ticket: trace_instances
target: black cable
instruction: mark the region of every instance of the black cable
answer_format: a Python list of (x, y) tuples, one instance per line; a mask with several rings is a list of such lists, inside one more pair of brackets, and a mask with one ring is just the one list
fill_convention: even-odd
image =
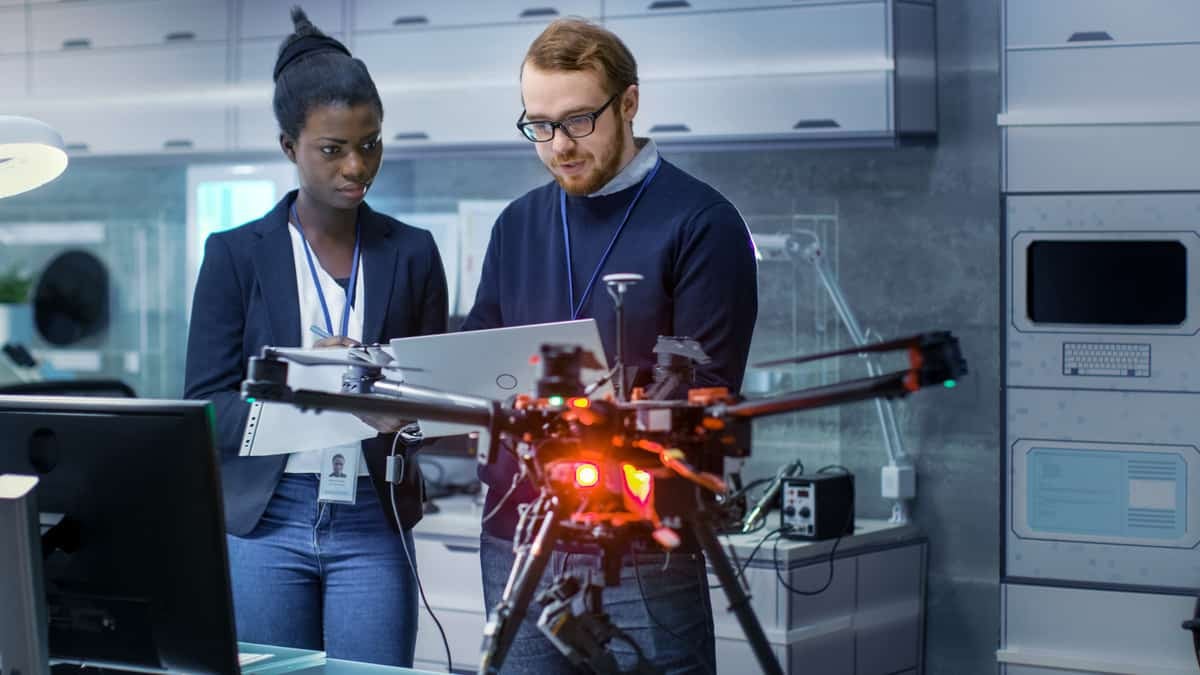
[[(670, 635), (677, 641), (686, 645), (690, 643), (684, 638), (669, 628), (656, 617), (651, 609), (640, 575), (640, 565), (637, 555), (636, 547), (631, 547), (630, 551), (633, 557), (633, 565), (639, 591), (648, 616), (656, 626)], [(708, 662), (700, 655), (699, 651), (691, 650), (693, 656), (697, 662), (706, 673), (713, 674), (714, 670)], [(634, 648), (641, 654), (640, 650), (634, 643)], [(632, 639), (626, 641), (633, 643)]]
[(819, 588), (815, 590), (803, 590), (797, 589), (789, 585), (784, 579), (779, 569), (777, 556), (779, 539), (776, 540), (773, 546), (773, 562), (776, 575), (779, 582), (782, 586), (792, 593), (807, 596), (814, 596), (822, 593), (829, 588), (834, 577), (834, 559), (837, 548), (843, 536), (839, 536), (835, 541), (830, 553), (828, 561), (829, 570), (827, 578), (824, 584)]
[[(749, 557), (742, 563), (737, 571), (737, 579), (745, 586), (744, 576), (747, 569), (761, 548), (768, 539), (783, 532), (783, 528), (777, 528), (765, 534), (754, 547)], [(721, 588), (720, 584), (710, 586), (710, 589)]]
[(824, 467), (818, 470), (817, 474), (826, 473), (832, 470), (838, 470), (846, 474), (850, 474), (852, 473), (849, 469), (844, 466), (836, 464), (832, 464)]
[[(409, 553), (395, 497), (395, 484), (390, 481), (393, 476), (388, 476), (388, 490), (394, 519), (399, 532), (402, 547), (409, 567), (417, 584), (422, 603), (438, 629), (444, 646), (447, 663), (447, 672), (453, 672), (451, 655), (447, 637), (443, 627), (428, 601), (413, 558), (416, 552)], [(391, 455), (394, 463), (396, 456), (396, 447), (401, 435), (398, 431), (394, 437), (391, 449)], [(403, 467), (400, 474), (403, 475)]]
[(847, 515), (847, 520), (841, 532), (834, 542), (829, 555), (829, 570), (827, 580), (819, 589), (811, 591), (805, 591), (793, 588), (783, 578), (779, 570), (777, 554), (779, 539), (777, 539), (773, 547), (773, 563), (776, 575), (780, 583), (789, 591), (796, 594), (808, 596), (818, 595), (828, 589), (834, 577), (834, 560), (837, 548), (845, 535), (845, 531), (852, 526), (854, 513), (852, 509)]

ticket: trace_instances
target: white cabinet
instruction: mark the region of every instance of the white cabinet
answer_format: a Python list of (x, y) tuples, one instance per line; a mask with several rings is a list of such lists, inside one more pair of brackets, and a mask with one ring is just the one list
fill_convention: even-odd
[(344, 6), (341, 0), (321, 0), (317, 2), (298, 3), (297, 0), (241, 0), (240, 4), (238, 37), (243, 39), (252, 38), (275, 38), (273, 43), (277, 48), (282, 39), (293, 32), (293, 24), (291, 18), (291, 8), (300, 4), (310, 21), (323, 32), (330, 35), (344, 32), (342, 11)]
[(459, 143), (481, 146), (527, 143), (514, 126), (521, 112), (519, 90), (514, 83), (510, 86), (479, 87), (474, 89), (393, 91), (381, 94), (384, 107), (384, 147), (405, 147), (415, 149)]
[(355, 56), (364, 60), (381, 90), (396, 86), (433, 86), (445, 90), (469, 89), (482, 83), (488, 84), (505, 83), (517, 90), (521, 61), (530, 43), (543, 29), (543, 24), (515, 23), (464, 27), (446, 30), (424, 29), (373, 33), (356, 38)]
[(51, 53), (36, 53), (32, 56), (33, 70), (33, 95), (41, 97), (111, 97), (130, 94), (160, 94), (164, 92), (181, 92), (210, 90), (224, 86), (226, 82), (226, 47), (222, 44), (181, 44), (162, 47), (147, 47), (115, 50), (85, 49)]
[(24, 54), (27, 48), (26, 31), (26, 10), (22, 8), (8, 8), (0, 7), (0, 55), (11, 54)]
[[(711, 77), (722, 75), (761, 75), (781, 73), (887, 71), (893, 67), (887, 45), (889, 31), (884, 1), (862, 4), (775, 8), (752, 10), (742, 12), (665, 15), (607, 19), (605, 25), (625, 42), (637, 59), (640, 76), (647, 79)], [(663, 39), (668, 34), (682, 39)]]
[[(817, 673), (833, 675), (869, 675), (922, 672), (923, 663), (926, 545), (912, 526), (899, 527), (879, 521), (859, 521), (854, 537), (841, 540), (831, 566), (829, 558), (832, 540), (816, 542), (780, 540), (777, 551), (761, 551), (745, 572), (752, 606), (785, 673)], [(717, 644), (717, 673), (760, 672), (735, 614), (725, 610), (730, 604), (721, 588), (710, 590)], [(763, 534), (729, 536), (728, 541), (744, 562)], [(805, 591), (825, 590), (808, 596), (792, 592), (778, 583), (777, 570), (792, 588)], [(710, 586), (716, 585), (716, 577), (709, 575)]]
[(37, 52), (86, 47), (98, 48), (149, 45), (193, 41), (225, 41), (228, 33), (228, 3), (224, 0), (207, 0), (203, 2), (182, 1), (144, 0), (117, 2), (70, 2), (31, 6), (32, 30), (31, 48)]
[(236, 106), (235, 111), (236, 123), (234, 129), (234, 149), (245, 151), (280, 151), (279, 139), (280, 131), (273, 112), (271, 96), (266, 96), (260, 101)]
[(1190, 44), (1137, 46), (1094, 49), (1066, 49), (1010, 51), (1007, 56), (1006, 71), (1008, 79), (1007, 94), (1008, 111), (1055, 111), (1082, 116), (1099, 109), (1108, 114), (1131, 120), (1142, 120), (1148, 115), (1159, 115), (1173, 112), (1180, 118), (1200, 118), (1200, 71), (1195, 66), (1200, 60), (1200, 42)]
[(164, 152), (222, 152), (229, 149), (226, 131), (226, 113), (223, 107), (191, 105), (155, 106), (131, 105), (110, 105), (100, 109), (57, 108), (40, 111), (37, 117), (61, 132), (69, 154), (160, 154)]
[[(916, 0), (499, 0), (330, 0), (305, 7), (316, 26), (346, 43), (367, 65), (384, 100), (386, 143), (410, 149), (466, 151), (525, 144), (513, 126), (520, 111), (519, 68), (528, 47), (553, 17), (577, 15), (603, 21), (630, 45), (639, 63), (643, 90), (637, 130), (675, 143), (895, 141), (901, 137), (936, 133), (936, 91), (933, 5)], [(32, 112), (86, 103), (97, 121), (117, 113), (130, 96), (149, 107), (222, 107), (227, 118), (227, 147), (238, 150), (274, 150), (278, 133), (271, 110), (272, 71), (281, 39), (291, 31), (290, 0), (121, 0), (13, 3), (0, 0), (0, 42), (0, 95), (23, 96), (16, 107)], [(93, 154), (114, 148), (110, 143), (88, 142)]]
[(1008, 0), (1004, 6), (1005, 32), (1002, 54), (1004, 86), (1000, 124), (1003, 129), (1003, 178), (1006, 191), (1106, 191), (1195, 189), (1200, 183), (1191, 153), (1196, 152), (1200, 122), (1200, 75), (1192, 65), (1200, 58), (1200, 4), (1189, 0), (1148, 0), (1136, 4), (1114, 0)]
[(1005, 10), (1006, 35), (1005, 44), (1007, 48), (1130, 44), (1200, 40), (1200, 5), (1193, 0), (1073, 0), (1007, 0)]
[(558, 17), (573, 16), (600, 18), (602, 3), (598, 0), (490, 0), (481, 3), (477, 0), (357, 0), (354, 6), (353, 30), (357, 32), (386, 30), (398, 27), (434, 27), (507, 23), (522, 21), (543, 24)]
[(0, 99), (11, 97), (23, 97), (26, 93), (27, 71), (27, 58), (23, 55), (18, 56), (0, 55)]
[(691, 137), (734, 138), (745, 134), (748, 129), (765, 138), (814, 138), (857, 135), (883, 135), (891, 132), (891, 118), (887, 115), (888, 79), (882, 72), (826, 75), (781, 75), (752, 78), (723, 78), (700, 80), (679, 80), (645, 83), (634, 128), (637, 133), (650, 135), (661, 141)]
[[(666, 141), (709, 143), (733, 141), (778, 142), (890, 141), (903, 136), (936, 133), (936, 94), (932, 6), (909, 3), (868, 2), (761, 8), (737, 11), (618, 18), (605, 21), (637, 55), (642, 83), (636, 130)], [(687, 38), (682, 40), (663, 40), (662, 36), (674, 32)]]
[(1172, 125), (1108, 125), (1012, 126), (1004, 129), (1005, 191), (1010, 192), (1112, 192), (1127, 191), (1200, 190), (1200, 123)]

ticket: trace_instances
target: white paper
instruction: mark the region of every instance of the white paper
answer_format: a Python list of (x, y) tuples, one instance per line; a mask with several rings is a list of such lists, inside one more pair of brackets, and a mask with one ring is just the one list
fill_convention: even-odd
[(1176, 510), (1176, 482), (1172, 480), (1159, 480), (1133, 479), (1129, 482), (1129, 508), (1163, 510)]
[[(303, 411), (289, 404), (258, 401), (252, 404), (244, 432), (240, 455), (245, 456), (271, 455), (322, 449), (354, 443), (377, 435), (376, 430), (349, 413), (328, 411), (321, 412)], [(335, 366), (304, 366), (288, 362), (288, 386), (293, 389), (306, 389), (333, 392), (341, 392), (341, 376), (346, 368)], [(346, 349), (314, 349), (303, 352), (335, 359), (346, 359)]]
[(460, 225), (460, 270), (457, 305), (460, 315), (468, 314), (474, 303), (476, 292), (480, 282), (482, 265), (490, 239), (492, 230), (497, 218), (510, 202), (501, 200), (464, 200), (458, 202)]
[(396, 219), (407, 224), (430, 231), (433, 236), (443, 264), (447, 281), (447, 295), (449, 302), (449, 312), (452, 316), (464, 314), (469, 310), (469, 306), (463, 307), (458, 306), (460, 275), (461, 271), (460, 236), (460, 216), (456, 213), (412, 212), (392, 214)]

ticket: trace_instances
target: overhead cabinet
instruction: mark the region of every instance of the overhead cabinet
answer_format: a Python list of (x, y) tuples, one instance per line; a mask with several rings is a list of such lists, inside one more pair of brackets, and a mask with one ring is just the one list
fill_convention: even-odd
[[(132, 95), (157, 96), (173, 91), (178, 95), (211, 91), (224, 87), (227, 81), (226, 64), (226, 47), (221, 44), (188, 44), (163, 47), (143, 47), (124, 49), (94, 49), (85, 54), (71, 52), (36, 53), (32, 56), (34, 97), (84, 98), (106, 98)], [(187, 89), (178, 88), (181, 81), (189, 83)], [(91, 105), (84, 100), (80, 105)]]
[[(934, 3), (923, 0), (604, 0), (501, 0), (483, 3), (465, 0), (313, 2), (308, 15), (325, 31), (340, 38), (367, 64), (385, 104), (385, 139), (389, 147), (437, 151), (524, 147), (514, 124), (521, 112), (519, 68), (530, 43), (554, 17), (582, 16), (603, 22), (629, 45), (639, 63), (642, 96), (634, 130), (671, 144), (894, 143), (910, 137), (927, 138), (937, 132)], [(67, 3), (36, 3), (0, 11), (24, 19), (1, 46), (28, 61), (8, 61), (0, 51), (0, 73), (16, 74), (0, 90), (28, 94), (19, 107), (25, 112), (85, 105), (95, 118), (118, 115), (129, 96), (149, 106), (220, 106), (230, 150), (274, 150), (277, 133), (271, 110), (271, 72), (281, 40), (290, 32), (290, 1), (91, 0)], [(108, 144), (89, 143), (94, 154)]]
[[(907, 135), (930, 135), (936, 131), (932, 6), (909, 3), (870, 2), (751, 8), (740, 11), (655, 14), (611, 18), (605, 22), (637, 55), (643, 91), (639, 116), (643, 131), (666, 140), (748, 140), (752, 141), (865, 139), (894, 140)], [(681, 40), (662, 40), (664, 34), (687, 36)]]
[(1190, 0), (1146, 0), (1134, 3), (1111, 0), (1008, 0), (1004, 7), (1003, 104), (999, 122), (1003, 130), (1004, 186), (1008, 192), (1069, 191), (1200, 190), (1200, 173), (1195, 153), (1200, 147), (1200, 72), (1192, 65), (1200, 59), (1200, 4)]
[(354, 4), (353, 30), (357, 33), (403, 28), (421, 27), (440, 28), (455, 26), (499, 24), (517, 22), (545, 23), (558, 17), (575, 16), (597, 19), (601, 17), (602, 3), (598, 0), (491, 0), (485, 3), (474, 0), (358, 0)]
[(101, 116), (88, 109), (49, 109), (38, 116), (61, 133), (69, 153), (76, 155), (102, 155), (223, 152), (230, 149), (227, 139), (226, 113), (222, 107), (197, 105), (126, 105), (110, 105)]
[(64, 2), (31, 6), (31, 49), (37, 53), (67, 49), (140, 46), (179, 42), (226, 41), (229, 27), (228, 4), (225, 0), (208, 0), (204, 2), (152, 0), (93, 2)]

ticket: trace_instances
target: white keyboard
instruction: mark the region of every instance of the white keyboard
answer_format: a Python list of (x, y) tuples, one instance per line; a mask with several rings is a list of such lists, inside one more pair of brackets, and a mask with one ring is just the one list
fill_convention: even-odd
[(1064, 342), (1063, 347), (1063, 375), (1072, 376), (1150, 377), (1150, 345), (1133, 343), (1098, 343)]

